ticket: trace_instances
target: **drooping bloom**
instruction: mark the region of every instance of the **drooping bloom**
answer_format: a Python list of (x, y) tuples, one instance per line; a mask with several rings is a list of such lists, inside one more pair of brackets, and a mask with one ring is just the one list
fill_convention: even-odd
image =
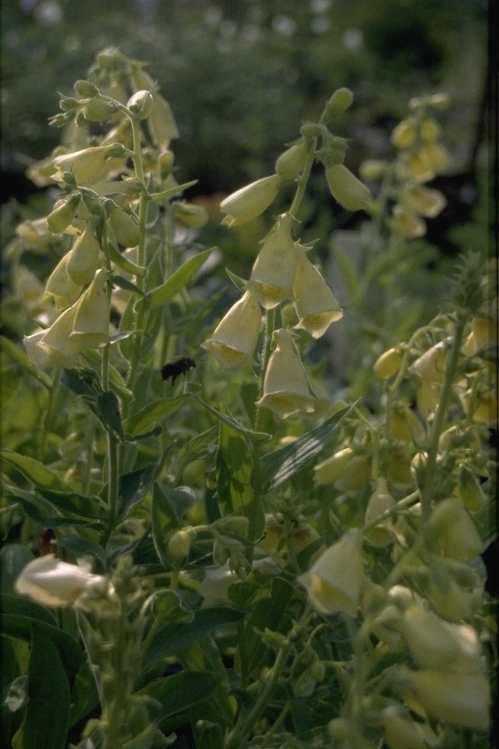
[(26, 565), (17, 579), (14, 587), (18, 593), (27, 596), (40, 605), (60, 607), (75, 604), (82, 595), (96, 589), (103, 589), (106, 580), (103, 576), (91, 574), (88, 570), (76, 565), (66, 563), (55, 558), (52, 553), (33, 560)]
[(342, 612), (354, 617), (357, 611), (363, 582), (363, 566), (361, 550), (362, 544), (362, 535), (358, 529), (350, 529), (340, 539), (323, 553), (307, 573), (298, 577), (298, 581), (306, 588), (312, 605), (319, 611), (326, 614), (331, 614)]
[(98, 347), (102, 346), (109, 340), (110, 308), (109, 298), (105, 287), (106, 273), (105, 269), (99, 269), (93, 280), (76, 305), (76, 311), (71, 338), (81, 346)]
[(429, 540), (433, 541), (443, 556), (462, 561), (470, 561), (483, 551), (483, 543), (473, 521), (464, 506), (462, 499), (453, 497), (442, 501), (436, 506), (426, 525)]
[(285, 300), (293, 297), (293, 286), (295, 278), (296, 262), (296, 246), (292, 239), (290, 230), (293, 219), (289, 214), (284, 214), (278, 218), (276, 227), (266, 239), (253, 266), (248, 288), (265, 309), (272, 309)]
[(326, 331), (330, 324), (340, 319), (343, 313), (338, 303), (326, 282), (320, 273), (308, 259), (305, 250), (300, 245), (296, 245), (297, 260), (293, 290), (295, 300), (294, 304), (300, 322), (294, 327), (306, 330), (316, 339), (322, 336)]
[(299, 356), (293, 346), (291, 334), (286, 329), (280, 329), (273, 332), (273, 339), (276, 344), (276, 348), (270, 356), (264, 382), (264, 395), (256, 402), (256, 406), (268, 408), (281, 418), (285, 418), (295, 413), (300, 412), (310, 413), (314, 411), (315, 398), (311, 395), (305, 371)]
[(101, 169), (104, 165), (108, 157), (109, 145), (86, 148), (78, 151), (56, 156), (53, 160), (53, 164), (59, 171), (54, 176), (56, 179), (61, 172), (69, 171), (73, 172), (75, 178), (78, 183), (83, 183), (87, 182), (95, 176)]
[(53, 297), (55, 304), (58, 309), (65, 309), (75, 302), (79, 295), (81, 290), (81, 285), (74, 282), (68, 273), (68, 264), (71, 258), (71, 251), (63, 256), (49, 277), (46, 284), (45, 291)]
[(326, 179), (331, 192), (336, 201), (343, 207), (350, 211), (365, 210), (371, 200), (371, 195), (369, 189), (343, 164), (333, 164), (325, 168)]
[(56, 363), (62, 366), (70, 367), (76, 364), (81, 348), (81, 344), (70, 337), (72, 332), (78, 304), (77, 302), (61, 313), (48, 329), (34, 343), (51, 356), (48, 363)]
[[(366, 509), (364, 522), (366, 526), (371, 524), (381, 515), (394, 507), (395, 501), (388, 491), (386, 480), (382, 477), (377, 479), (376, 488), (370, 498)], [(396, 532), (390, 517), (386, 517), (368, 530), (364, 532), (366, 540), (374, 547), (383, 547), (393, 543), (396, 537)]]
[(83, 232), (76, 240), (68, 256), (66, 267), (67, 272), (73, 282), (81, 286), (91, 282), (100, 264), (100, 246), (94, 231), (94, 226), (92, 222), (88, 222)]
[(260, 179), (243, 187), (230, 195), (221, 202), (220, 209), (228, 215), (222, 222), (230, 227), (234, 226), (238, 226), (253, 220), (263, 213), (271, 204), (276, 197), (283, 178), (277, 174)]
[(203, 343), (202, 347), (212, 352), (222, 366), (229, 367), (248, 364), (253, 365), (253, 356), (261, 326), (262, 315), (260, 306), (252, 294), (247, 291), (240, 300), (233, 305), (221, 321), (213, 333), (211, 338)]

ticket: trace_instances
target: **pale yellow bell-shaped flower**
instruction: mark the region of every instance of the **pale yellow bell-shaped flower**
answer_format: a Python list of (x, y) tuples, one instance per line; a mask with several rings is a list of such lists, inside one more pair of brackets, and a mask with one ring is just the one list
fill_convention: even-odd
[(48, 348), (42, 348), (39, 344), (41, 339), (47, 330), (41, 330), (23, 338), (23, 344), (30, 359), (40, 371), (57, 362), (55, 358)]
[(438, 719), (454, 725), (466, 727), (471, 729), (486, 730), (489, 726), (490, 690), (487, 678), (482, 674), (470, 674), (449, 670), (425, 669), (414, 671), (402, 666), (397, 671), (396, 677), (399, 682), (409, 707), (419, 713), (423, 710)]
[(410, 652), (416, 663), (423, 668), (451, 669), (465, 673), (477, 673), (480, 669), (481, 650), (478, 636), (474, 628), (467, 624), (461, 624), (445, 621), (436, 614), (419, 604), (415, 603), (407, 608), (403, 615), (403, 632)]
[(427, 749), (437, 747), (440, 743), (439, 737), (435, 734), (427, 723), (419, 723), (410, 719), (410, 716), (402, 714), (401, 710), (393, 705), (388, 707), (383, 711), (382, 718), (382, 728), (385, 741), (390, 749)]
[(103, 576), (91, 574), (87, 569), (73, 564), (69, 564), (55, 558), (52, 553), (33, 560), (26, 565), (17, 579), (14, 587), (18, 593), (27, 596), (40, 605), (62, 607), (76, 604), (82, 595), (98, 590), (104, 593), (106, 585), (106, 580)]
[(469, 561), (479, 555), (483, 550), (483, 543), (473, 521), (464, 506), (462, 499), (453, 497), (441, 501), (435, 508), (426, 525), (428, 537), (439, 549), (442, 556), (463, 561)]
[(51, 160), (58, 171), (53, 177), (57, 179), (63, 172), (68, 171), (73, 172), (75, 178), (78, 183), (82, 183), (87, 182), (98, 173), (105, 163), (108, 157), (109, 145), (101, 146), (91, 147), (57, 156)]
[(308, 259), (305, 250), (300, 245), (296, 245), (297, 261), (293, 288), (294, 304), (300, 322), (294, 328), (307, 330), (316, 339), (322, 336), (326, 331), (330, 324), (340, 319), (343, 313), (338, 303), (326, 282), (320, 273)]
[(82, 286), (74, 282), (68, 273), (68, 263), (71, 258), (71, 251), (63, 256), (49, 277), (46, 283), (45, 291), (53, 297), (57, 309), (65, 309), (74, 303), (77, 299), (81, 291)]
[(311, 395), (306, 374), (302, 363), (293, 346), (291, 334), (286, 329), (280, 329), (273, 332), (273, 339), (276, 344), (276, 348), (271, 355), (269, 361), (264, 381), (264, 396), (255, 402), (257, 406), (266, 408), (272, 411), (281, 418), (285, 418), (293, 414), (300, 412), (310, 413), (314, 411), (316, 399)]
[(106, 273), (105, 269), (99, 269), (95, 275), (93, 281), (81, 297), (76, 306), (76, 313), (71, 338), (81, 346), (86, 346), (96, 348), (105, 345), (109, 339), (110, 313), (110, 305), (105, 283), (106, 279)]
[(416, 212), (406, 208), (398, 204), (393, 207), (393, 213), (391, 223), (398, 231), (409, 238), (415, 238), (423, 236), (426, 232), (426, 223), (418, 216)]
[(92, 281), (96, 272), (100, 265), (100, 246), (95, 234), (93, 222), (88, 222), (83, 232), (76, 240), (71, 250), (68, 254), (66, 269), (68, 274), (75, 284), (82, 286)]
[(320, 613), (331, 614), (342, 612), (354, 617), (358, 609), (363, 582), (362, 541), (362, 535), (358, 529), (350, 529), (339, 540), (325, 551), (313, 565), (309, 571), (296, 579), (306, 588), (311, 603)]
[(293, 286), (295, 278), (296, 260), (296, 247), (291, 236), (291, 226), (294, 219), (288, 214), (284, 214), (278, 218), (276, 226), (265, 240), (253, 266), (248, 288), (265, 309), (272, 309), (285, 300), (293, 297)]
[(220, 364), (225, 367), (241, 366), (246, 364), (254, 365), (253, 354), (256, 346), (261, 325), (262, 315), (261, 307), (251, 293), (247, 291), (240, 300), (231, 307), (214, 331), (211, 338), (203, 342), (202, 347), (212, 352)]
[(429, 218), (434, 218), (443, 210), (447, 202), (443, 194), (437, 190), (428, 188), (421, 185), (417, 185), (410, 188), (404, 195), (411, 208), (419, 215)]
[(37, 341), (37, 345), (43, 349), (51, 358), (51, 363), (56, 363), (62, 366), (70, 367), (76, 364), (81, 348), (81, 344), (71, 338), (75, 318), (78, 304), (78, 301), (59, 315), (59, 316)]
[[(395, 504), (395, 500), (389, 493), (386, 480), (382, 477), (376, 480), (376, 488), (370, 498), (366, 509), (364, 521), (366, 527), (375, 521), (379, 516), (393, 508)], [(396, 538), (396, 530), (390, 517), (386, 517), (378, 523), (364, 532), (365, 538), (372, 546), (382, 548), (394, 542)]]

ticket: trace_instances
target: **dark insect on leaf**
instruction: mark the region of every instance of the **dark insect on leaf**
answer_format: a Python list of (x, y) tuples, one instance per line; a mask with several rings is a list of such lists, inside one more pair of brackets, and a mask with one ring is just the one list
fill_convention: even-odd
[(192, 369), (196, 367), (195, 361), (191, 358), (183, 356), (178, 356), (166, 363), (162, 368), (161, 373), (163, 381), (168, 381), (171, 377), (173, 386), (176, 378)]

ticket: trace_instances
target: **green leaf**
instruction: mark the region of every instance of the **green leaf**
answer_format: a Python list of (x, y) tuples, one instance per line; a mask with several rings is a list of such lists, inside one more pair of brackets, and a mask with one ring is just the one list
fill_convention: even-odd
[(184, 191), (198, 182), (198, 180), (192, 180), (194, 181), (187, 182), (180, 185), (169, 188), (161, 192), (157, 193), (153, 193), (148, 196), (153, 201), (157, 202), (174, 196)]
[(128, 514), (131, 507), (141, 501), (146, 494), (150, 491), (153, 472), (151, 468), (146, 467), (119, 476), (117, 517), (119, 521), (123, 520)]
[(146, 655), (144, 664), (146, 668), (157, 660), (172, 655), (225, 625), (239, 622), (243, 617), (245, 613), (229, 607), (220, 606), (201, 609), (196, 612), (192, 621), (188, 622), (170, 622), (159, 629), (151, 643)]
[(7, 543), (0, 551), (0, 567), (1, 573), (0, 586), (0, 590), (6, 593), (13, 593), (15, 581), (27, 563), (33, 560), (33, 555), (27, 546), (16, 543)]
[(71, 493), (71, 487), (54, 472), (47, 468), (41, 463), (35, 459), (27, 456), (22, 456), (15, 452), (7, 450), (1, 450), (0, 457), (4, 460), (11, 466), (20, 472), (26, 479), (30, 481), (39, 488)]
[(98, 394), (96, 401), (96, 406), (102, 423), (106, 426), (106, 430), (112, 435), (116, 437), (121, 441), (124, 441), (124, 435), (120, 411), (120, 403), (116, 395), (113, 391), (109, 390)]
[(99, 564), (95, 571), (102, 574), (106, 569), (106, 556), (102, 547), (97, 543), (77, 535), (67, 535), (57, 539), (57, 548), (64, 548), (69, 550), (77, 557), (88, 556), (97, 560)]
[(79, 517), (91, 520), (95, 520), (106, 516), (107, 510), (106, 506), (99, 497), (89, 497), (73, 492), (61, 492), (40, 488), (39, 493), (52, 504), (51, 505), (59, 510), (64, 517)]
[(57, 509), (42, 497), (33, 494), (27, 497), (19, 494), (18, 496), (7, 496), (8, 502), (15, 502), (21, 506), (25, 514), (35, 523), (41, 526), (53, 529), (64, 526), (88, 526), (96, 528), (101, 527), (101, 522), (92, 519), (92, 521), (76, 518), (69, 512), (67, 518), (59, 515)]
[[(219, 441), (216, 463), (218, 502), (222, 516), (236, 514), (246, 516), (249, 521), (248, 538), (253, 542), (262, 535), (265, 521), (263, 505), (259, 495), (254, 490), (252, 484), (253, 463), (252, 456), (245, 438), (238, 432), (222, 421), (220, 422)], [(221, 412), (227, 415), (229, 410), (222, 405)]]
[(1, 348), (13, 361), (22, 366), (24, 370), (41, 382), (48, 390), (51, 390), (53, 385), (52, 380), (44, 373), (39, 371), (35, 365), (31, 361), (27, 354), (19, 347), (9, 339), (3, 336), (0, 336), (0, 340)]
[(69, 727), (71, 727), (90, 714), (90, 712), (96, 708), (99, 703), (99, 697), (96, 685), (94, 673), (87, 657), (83, 662), (81, 669), (76, 675), (72, 689), (71, 700), (71, 707), (69, 717)]
[(252, 672), (261, 665), (269, 649), (261, 640), (261, 636), (256, 630), (263, 631), (267, 628), (276, 632), (285, 633), (288, 625), (288, 618), (286, 614), (286, 609), (293, 596), (294, 586), (289, 582), (280, 577), (273, 577), (268, 596), (260, 599), (249, 617), (238, 626), (238, 648), (235, 662), (236, 668), (244, 679), (249, 677)]
[(172, 398), (168, 398), (158, 399), (148, 404), (137, 413), (125, 420), (123, 427), (126, 434), (135, 437), (150, 430), (159, 424), (181, 404), (185, 399), (189, 397), (186, 393)]
[(130, 291), (139, 295), (140, 296), (145, 296), (143, 291), (135, 284), (129, 280), (118, 275), (113, 275), (110, 279), (110, 281), (113, 286), (117, 286), (123, 289)]
[(205, 262), (213, 251), (213, 248), (198, 254), (190, 259), (185, 263), (176, 271), (172, 275), (164, 284), (152, 290), (149, 297), (152, 309), (165, 303), (171, 299), (183, 289), (191, 278), (196, 272)]
[(261, 490), (266, 493), (272, 490), (296, 474), (324, 448), (333, 432), (338, 426), (341, 421), (352, 409), (353, 405), (342, 409), (329, 418), (319, 426), (310, 431), (295, 441), (262, 457), (261, 464)]
[(144, 694), (159, 701), (163, 707), (161, 715), (162, 719), (182, 710), (197, 702), (205, 699), (212, 694), (222, 679), (218, 674), (204, 671), (184, 671), (168, 677), (155, 680), (137, 694)]
[(272, 435), (261, 432), (256, 432), (247, 428), (232, 418), (226, 415), (220, 411), (214, 408), (205, 402), (197, 395), (193, 394), (192, 397), (196, 399), (199, 403), (214, 415), (221, 421), (250, 439), (256, 441), (268, 441)]
[(166, 539), (172, 531), (181, 528), (180, 520), (174, 507), (161, 489), (158, 483), (155, 483), (153, 487), (153, 495), (151, 512), (152, 532), (154, 543), (158, 556), (163, 564), (167, 569), (171, 569), (171, 560), (169, 559), (166, 544)]
[(122, 255), (114, 246), (110, 241), (108, 245), (112, 262), (123, 270), (136, 276), (143, 277), (146, 272), (146, 268), (135, 264)]
[(58, 649), (48, 634), (37, 626), (33, 626), (31, 642), (31, 652), (28, 672), (27, 691), (29, 700), (26, 707), (26, 713), (22, 726), (23, 746), (30, 749), (65, 749), (70, 705), (70, 690), (67, 676)]

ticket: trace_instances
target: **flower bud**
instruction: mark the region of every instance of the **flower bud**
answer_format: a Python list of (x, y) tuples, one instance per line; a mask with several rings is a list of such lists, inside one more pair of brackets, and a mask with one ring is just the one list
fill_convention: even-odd
[(462, 397), (463, 408), (467, 416), (471, 416), (474, 422), (493, 426), (498, 423), (499, 411), (499, 405), (497, 396), (492, 388), (487, 393), (479, 394), (478, 397), (469, 390), (464, 393)]
[(169, 149), (165, 149), (167, 150), (162, 151), (159, 157), (158, 162), (160, 174), (161, 179), (164, 180), (171, 175), (173, 169), (174, 163), (174, 153)]
[(184, 559), (188, 555), (193, 539), (196, 535), (196, 532), (194, 528), (183, 528), (172, 535), (168, 543), (168, 551), (171, 557), (179, 560)]
[(253, 220), (263, 213), (271, 204), (276, 197), (283, 179), (279, 174), (275, 174), (268, 177), (263, 178), (249, 184), (230, 195), (221, 202), (220, 209), (227, 214), (222, 223), (226, 224), (230, 227), (234, 226), (238, 226)]
[(291, 236), (290, 230), (292, 219), (288, 214), (283, 214), (278, 220), (275, 228), (265, 240), (253, 266), (250, 279), (247, 287), (265, 309), (272, 309), (286, 299), (293, 297), (293, 286), (295, 278), (297, 251)]
[(84, 119), (90, 122), (102, 122), (113, 116), (118, 110), (117, 105), (113, 102), (102, 99), (97, 96), (90, 99), (86, 105), (82, 109)]
[(140, 230), (137, 221), (129, 214), (120, 208), (111, 207), (109, 214), (109, 223), (119, 244), (126, 248), (135, 247), (140, 243)]
[(425, 235), (426, 231), (426, 227), (425, 222), (421, 220), (415, 212), (408, 210), (398, 203), (393, 209), (391, 222), (390, 222), (394, 229), (395, 229), (408, 238), (417, 238)]
[(359, 168), (359, 174), (361, 178), (367, 181), (377, 181), (381, 179), (385, 176), (388, 167), (388, 163), (382, 160), (367, 160), (362, 162)]
[(254, 365), (253, 354), (256, 347), (261, 325), (262, 315), (260, 306), (254, 297), (250, 292), (246, 292), (243, 296), (226, 314), (213, 333), (211, 338), (203, 343), (202, 347), (212, 352), (222, 366), (226, 367), (239, 366), (247, 364)]
[(139, 90), (128, 100), (127, 107), (131, 112), (141, 120), (147, 118), (150, 114), (152, 110), (152, 94), (147, 90)]
[(187, 226), (194, 228), (199, 229), (206, 225), (209, 219), (209, 215), (207, 211), (203, 206), (195, 204), (191, 204), (179, 201), (175, 203), (175, 217)]
[(429, 218), (434, 218), (441, 212), (446, 205), (447, 201), (440, 191), (419, 185), (411, 188), (405, 193), (405, 199), (413, 210), (420, 215)]
[(74, 90), (79, 96), (86, 97), (90, 98), (96, 96), (99, 92), (95, 85), (86, 80), (77, 80), (73, 86)]
[(366, 209), (371, 199), (371, 195), (368, 188), (359, 180), (342, 164), (333, 164), (325, 168), (326, 177), (331, 193), (337, 202), (344, 208), (351, 211), (364, 210)]
[(326, 124), (332, 120), (336, 116), (344, 112), (348, 108), (349, 108), (353, 100), (353, 95), (352, 91), (345, 87), (343, 87), (335, 91), (327, 103), (321, 118), (322, 123)]
[(57, 156), (53, 159), (53, 163), (60, 174), (67, 171), (72, 172), (77, 183), (81, 184), (89, 181), (102, 169), (108, 157), (107, 155), (109, 147), (105, 146), (91, 147), (75, 152)]
[(229, 516), (219, 521), (219, 527), (224, 531), (231, 532), (243, 537), (248, 537), (249, 520), (246, 516), (234, 515), (233, 516)]
[(272, 411), (282, 419), (299, 412), (310, 413), (314, 411), (316, 398), (311, 396), (306, 374), (301, 361), (293, 346), (291, 334), (283, 328), (273, 332), (273, 337), (276, 347), (270, 357), (264, 381), (264, 394), (255, 404), (259, 407), (264, 407)]
[(464, 561), (470, 561), (483, 551), (483, 544), (473, 521), (466, 510), (462, 500), (457, 498), (450, 498), (440, 502), (433, 511), (426, 525), (427, 536), (439, 547), (442, 556)]
[(71, 339), (81, 346), (100, 347), (107, 343), (109, 339), (110, 311), (110, 305), (105, 282), (107, 273), (103, 268), (96, 272), (93, 281), (81, 297), (76, 306), (76, 312)]
[(67, 269), (68, 263), (71, 258), (71, 252), (64, 255), (52, 272), (46, 283), (45, 292), (53, 296), (57, 309), (65, 309), (75, 302), (79, 295), (81, 290), (81, 285), (75, 283), (69, 275)]
[(420, 149), (420, 155), (428, 164), (435, 173), (440, 173), (446, 169), (450, 161), (450, 157), (448, 152), (444, 147), (437, 143), (433, 142), (427, 142)]
[(307, 159), (308, 153), (308, 149), (306, 143), (300, 143), (291, 146), (279, 156), (275, 164), (275, 172), (286, 180), (291, 180), (297, 178), (302, 171)]
[(76, 240), (70, 252), (66, 267), (68, 275), (75, 284), (82, 286), (92, 281), (96, 272), (100, 265), (100, 246), (94, 232), (94, 223), (88, 222), (83, 232)]
[(395, 375), (399, 370), (402, 359), (402, 354), (397, 348), (391, 348), (380, 355), (374, 365), (374, 370), (377, 376), (383, 379), (388, 379)]
[(60, 607), (75, 604), (82, 595), (90, 592), (94, 589), (104, 588), (106, 578), (93, 574), (79, 566), (63, 562), (55, 558), (52, 553), (33, 560), (26, 565), (17, 579), (15, 585), (17, 593), (27, 596), (40, 605)]
[(362, 534), (356, 529), (351, 529), (321, 555), (307, 573), (296, 578), (306, 589), (311, 603), (318, 611), (329, 615), (334, 613), (343, 612), (354, 618), (357, 612), (363, 580), (362, 543)]
[(332, 484), (342, 475), (347, 465), (355, 455), (355, 452), (352, 448), (348, 447), (337, 452), (331, 457), (321, 462), (314, 467), (315, 475), (314, 482), (316, 486)]
[(408, 162), (408, 177), (419, 183), (423, 183), (433, 179), (435, 175), (435, 171), (429, 161), (426, 152), (421, 148), (416, 152), (410, 154)]
[(213, 559), (216, 565), (223, 566), (227, 563), (230, 557), (230, 553), (226, 546), (222, 541), (217, 539), (213, 545), (213, 549), (212, 556), (213, 554)]
[(76, 314), (77, 302), (61, 313), (59, 316), (38, 340), (38, 346), (51, 357), (51, 361), (65, 367), (69, 367), (74, 366), (77, 362), (81, 347), (80, 343), (70, 338)]
[(423, 141), (432, 142), (436, 141), (440, 137), (441, 129), (438, 123), (434, 118), (430, 117), (425, 117), (421, 123), (421, 137)]
[(153, 93), (151, 110), (149, 117), (148, 124), (153, 142), (157, 146), (167, 150), (171, 141), (179, 137), (179, 131), (172, 111), (168, 101), (158, 93)]
[(435, 612), (446, 619), (455, 620), (469, 619), (473, 611), (473, 590), (460, 584), (452, 568), (448, 568), (449, 559), (444, 558), (433, 562), (430, 569), (430, 576), (427, 588), (425, 592), (427, 598)]
[(307, 330), (316, 339), (321, 337), (326, 331), (330, 324), (340, 319), (343, 313), (337, 301), (320, 273), (309, 261), (303, 248), (296, 244), (297, 263), (293, 287), (293, 293), (295, 300), (295, 308), (300, 322), (294, 327)]
[(73, 219), (81, 199), (79, 194), (70, 197), (61, 204), (53, 209), (51, 213), (47, 217), (47, 228), (53, 233), (62, 233), (66, 229)]
[(355, 491), (359, 491), (363, 489), (370, 478), (371, 472), (372, 460), (369, 456), (361, 454), (362, 455), (356, 455), (348, 463), (341, 475), (335, 483), (335, 487), (341, 491), (346, 492)]
[(392, 133), (391, 137), (391, 141), (394, 146), (400, 149), (409, 149), (414, 143), (417, 136), (417, 125), (415, 120), (411, 118), (403, 120), (397, 124)]
[[(389, 493), (386, 480), (381, 476), (376, 482), (376, 488), (369, 500), (366, 510), (364, 520), (364, 525), (368, 526), (381, 515), (394, 507), (395, 501)], [(381, 548), (393, 543), (396, 537), (396, 533), (391, 518), (387, 517), (371, 528), (364, 531), (364, 536), (368, 543), (377, 548)]]
[(391, 418), (389, 424), (390, 435), (396, 439), (407, 442), (418, 444), (424, 439), (425, 433), (419, 420), (411, 409), (406, 406), (401, 406)]
[(429, 715), (451, 724), (479, 730), (487, 730), (489, 723), (490, 692), (488, 682), (484, 675), (426, 669), (413, 672), (403, 666), (399, 670), (401, 686), (404, 692), (404, 697), (411, 702), (415, 699)]

